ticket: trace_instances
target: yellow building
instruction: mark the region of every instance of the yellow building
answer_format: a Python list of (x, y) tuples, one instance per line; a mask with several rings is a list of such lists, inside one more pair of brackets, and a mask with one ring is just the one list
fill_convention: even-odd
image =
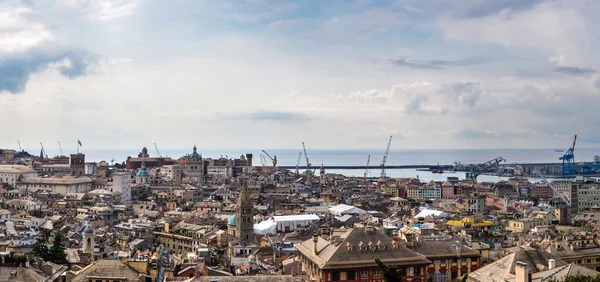
[(491, 221), (480, 219), (473, 217), (466, 217), (460, 220), (449, 220), (447, 224), (451, 226), (454, 226), (459, 227), (457, 226), (471, 227), (480, 230), (486, 230), (491, 229), (494, 227), (494, 223)]
[(542, 220), (544, 219), (532, 218), (525, 218), (527, 219), (510, 220), (508, 224), (507, 229), (515, 233), (529, 232), (529, 231), (537, 226), (544, 225), (548, 225)]

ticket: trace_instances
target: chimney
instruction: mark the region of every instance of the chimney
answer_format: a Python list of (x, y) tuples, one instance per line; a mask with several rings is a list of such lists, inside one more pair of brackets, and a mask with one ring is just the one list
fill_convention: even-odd
[(165, 233), (169, 233), (170, 227), (169, 228), (169, 223), (165, 223), (164, 227), (164, 231)]
[(515, 268), (515, 272), (516, 278), (515, 282), (531, 282), (531, 273), (529, 273), (528, 267), (526, 263), (519, 261), (517, 261)]
[(319, 237), (317, 233), (314, 233), (313, 236), (313, 254), (316, 255), (318, 254), (318, 239)]
[(554, 269), (556, 265), (556, 261), (554, 259), (550, 259), (549, 261), (548, 259), (548, 269)]

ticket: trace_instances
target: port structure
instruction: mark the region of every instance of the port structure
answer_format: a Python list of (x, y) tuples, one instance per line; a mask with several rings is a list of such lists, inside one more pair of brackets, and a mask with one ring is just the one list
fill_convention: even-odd
[(273, 155), (273, 157), (267, 152), (264, 150), (261, 151), (267, 156), (265, 157), (267, 157), (271, 160), (273, 168), (274, 167), (278, 166), (277, 165), (277, 159), (276, 155)]
[(386, 165), (387, 159), (389, 152), (390, 147), (393, 136), (394, 135), (390, 135), (386, 150), (382, 161), (380, 165), (381, 169), (381, 173), (380, 176), (381, 178), (385, 178), (386, 176)]
[(577, 135), (574, 135), (574, 140), (572, 145), (563, 156), (558, 159), (562, 161), (562, 175), (564, 176), (569, 175), (573, 175), (576, 173), (576, 169), (574, 161), (574, 152), (577, 139)]
[(476, 179), (480, 174), (484, 173), (488, 173), (496, 171), (499, 169), (501, 163), (507, 161), (502, 157), (498, 157), (483, 163), (476, 165), (469, 166), (467, 170), (466, 171), (466, 178), (469, 179)]

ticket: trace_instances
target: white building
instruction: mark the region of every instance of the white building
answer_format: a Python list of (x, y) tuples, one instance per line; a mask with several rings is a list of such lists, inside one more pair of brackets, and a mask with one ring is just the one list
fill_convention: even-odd
[(432, 181), (427, 184), (422, 186), (418, 189), (418, 195), (419, 199), (440, 199), (442, 196), (442, 189), (441, 184)]
[(93, 180), (88, 177), (55, 176), (54, 177), (38, 178), (26, 178), (17, 183), (17, 188), (32, 192), (39, 190), (52, 191), (64, 195), (68, 193), (85, 193), (92, 190)]
[(113, 180), (112, 185), (112, 191), (121, 193), (121, 202), (124, 203), (131, 201), (131, 174), (126, 172), (117, 172), (112, 175)]
[(37, 172), (31, 168), (25, 166), (17, 165), (0, 165), (0, 183), (6, 183), (12, 187), (16, 187), (16, 183), (21, 179), (29, 178), (33, 178), (37, 177)]
[(5, 223), (11, 221), (11, 212), (7, 210), (3, 209), (0, 209), (0, 223)]

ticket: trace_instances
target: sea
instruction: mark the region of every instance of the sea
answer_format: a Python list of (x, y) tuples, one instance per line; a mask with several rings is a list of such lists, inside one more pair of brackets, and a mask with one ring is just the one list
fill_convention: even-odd
[[(390, 149), (387, 161), (387, 165), (450, 165), (455, 162), (466, 164), (477, 164), (500, 157), (506, 158), (506, 164), (531, 163), (558, 163), (564, 152), (559, 152), (555, 149)], [(369, 177), (379, 176), (381, 172), (380, 166), (385, 150), (381, 149), (361, 149), (351, 150), (319, 149), (310, 149), (307, 153), (312, 166), (318, 168), (321, 164), (332, 166), (366, 166), (368, 156), (371, 155)], [(141, 149), (118, 150), (88, 149), (82, 148), (81, 152), (86, 154), (86, 162), (104, 160), (110, 163), (112, 159), (119, 163), (125, 161), (128, 156), (136, 157)], [(423, 181), (443, 181), (451, 175), (463, 179), (466, 175), (461, 172), (436, 174), (426, 171), (419, 171), (415, 169), (386, 169), (386, 175), (392, 177), (417, 177)], [(211, 150), (204, 150), (198, 147), (198, 152), (207, 158), (217, 158), (222, 157), (237, 158), (248, 153), (253, 154), (253, 165), (261, 165), (260, 154), (264, 155), (261, 149)], [(302, 149), (264, 149), (272, 156), (277, 156), (278, 165), (287, 166), (295, 166), (298, 162), (298, 157)], [(578, 148), (575, 153), (576, 162), (584, 161), (589, 162), (593, 161), (595, 155), (600, 155), (600, 148)], [(168, 156), (176, 159), (192, 152), (191, 149), (160, 149), (161, 156)], [(364, 170), (352, 169), (329, 169), (326, 173), (339, 173), (349, 176), (364, 176)], [(507, 177), (480, 175), (477, 181), (484, 182), (496, 182)], [(152, 156), (157, 154), (153, 148), (148, 147), (149, 154)], [(303, 153), (299, 164), (306, 164)], [(48, 150), (47, 154), (51, 156), (59, 154)], [(541, 179), (531, 177), (531, 181), (536, 182)]]

